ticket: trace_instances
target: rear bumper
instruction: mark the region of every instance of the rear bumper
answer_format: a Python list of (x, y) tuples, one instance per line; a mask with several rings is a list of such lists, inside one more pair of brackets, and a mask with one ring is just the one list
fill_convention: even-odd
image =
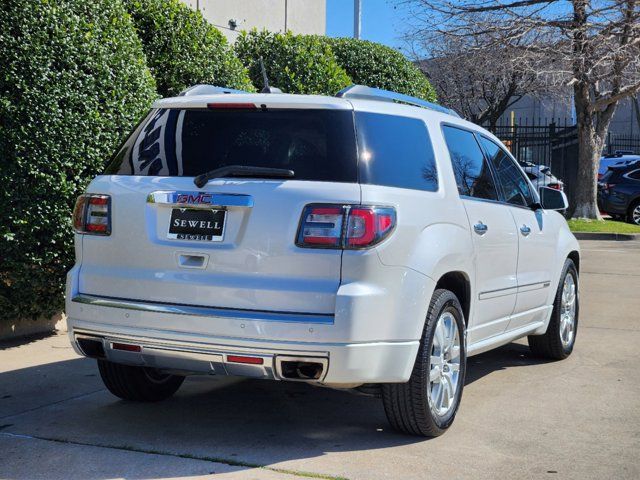
[[(171, 331), (128, 328), (116, 325), (100, 324), (69, 318), (69, 337), (76, 352), (82, 355), (101, 357), (117, 363), (158, 368), (188, 374), (232, 375), (277, 380), (293, 380), (282, 375), (282, 361), (301, 361), (322, 364), (322, 371), (317, 379), (307, 380), (338, 387), (367, 383), (390, 383), (408, 381), (419, 346), (419, 341), (399, 342), (378, 342), (343, 344), (255, 341), (233, 338), (216, 338)], [(101, 352), (85, 352), (81, 346), (86, 339), (102, 345)], [(247, 364), (234, 361), (234, 357), (250, 357), (260, 359), (261, 363)], [(123, 349), (123, 345), (134, 349)]]
[[(344, 278), (335, 296), (335, 311), (331, 314), (313, 314), (218, 308), (100, 297), (84, 294), (79, 287), (79, 263), (67, 275), (66, 308), (70, 336), (77, 349), (77, 335), (93, 335), (105, 344), (105, 357), (114, 361), (179, 370), (191, 373), (228, 374), (281, 379), (276, 369), (278, 356), (298, 356), (324, 359), (327, 365), (318, 381), (330, 385), (403, 382), (409, 379), (418, 350), (428, 303), (436, 283), (432, 279), (411, 269), (381, 265), (375, 250), (353, 253), (361, 268), (350, 269), (366, 278)], [(229, 365), (228, 355), (251, 355), (263, 358), (262, 368), (238, 370), (237, 365)], [(141, 347), (141, 352), (112, 351), (111, 343), (132, 343)]]
[(628, 205), (625, 199), (618, 196), (602, 193), (604, 192), (599, 192), (598, 197), (598, 206), (601, 211), (609, 214), (624, 215), (627, 213)]

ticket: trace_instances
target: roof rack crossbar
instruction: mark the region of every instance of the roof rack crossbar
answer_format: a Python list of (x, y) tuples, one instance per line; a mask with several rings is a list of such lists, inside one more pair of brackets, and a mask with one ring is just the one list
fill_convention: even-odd
[(213, 94), (247, 94), (251, 92), (223, 87), (213, 85), (203, 84), (198, 84), (187, 88), (179, 93), (178, 96), (210, 95)]
[(348, 99), (348, 98), (368, 100), (402, 103), (429, 109), (438, 112), (460, 117), (458, 113), (453, 110), (431, 102), (407, 95), (381, 89), (360, 85), (351, 85), (337, 93), (336, 97)]

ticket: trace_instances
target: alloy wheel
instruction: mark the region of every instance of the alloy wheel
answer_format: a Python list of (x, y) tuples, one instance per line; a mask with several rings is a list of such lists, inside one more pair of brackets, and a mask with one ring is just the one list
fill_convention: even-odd
[(456, 394), (459, 388), (460, 372), (460, 334), (456, 320), (451, 312), (445, 311), (439, 317), (435, 328), (430, 357), (430, 366), (428, 388), (428, 396), (431, 409), (439, 416), (444, 416), (455, 407)]
[(563, 347), (566, 348), (573, 342), (575, 332), (576, 294), (576, 286), (574, 278), (571, 274), (567, 274), (565, 278), (561, 298), (560, 321), (560, 337)]
[(632, 212), (632, 220), (636, 225), (640, 225), (640, 204), (639, 204), (635, 206)]

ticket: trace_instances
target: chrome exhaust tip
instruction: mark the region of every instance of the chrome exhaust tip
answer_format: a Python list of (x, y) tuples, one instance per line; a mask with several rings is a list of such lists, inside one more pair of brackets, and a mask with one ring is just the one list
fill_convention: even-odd
[(320, 382), (326, 375), (328, 367), (328, 358), (319, 357), (276, 356), (276, 369), (278, 377), (282, 380), (291, 381), (314, 382)]

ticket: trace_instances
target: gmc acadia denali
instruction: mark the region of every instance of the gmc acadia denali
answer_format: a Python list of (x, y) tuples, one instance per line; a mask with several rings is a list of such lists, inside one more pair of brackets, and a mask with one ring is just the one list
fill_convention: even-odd
[(280, 94), (250, 94), (200, 84), (177, 97), (159, 100), (77, 202), (74, 214), (76, 264), (68, 274), (66, 303), (70, 340), (79, 354), (96, 358), (103, 381), (112, 394), (127, 400), (158, 401), (174, 394), (188, 374), (228, 375), (301, 382), (380, 393), (391, 426), (405, 433), (438, 436), (451, 425), (462, 398), (466, 358), (526, 336), (533, 353), (557, 360), (567, 357), (573, 349), (577, 331), (579, 247), (560, 212), (568, 206), (563, 192), (543, 187), (537, 192), (512, 156), (495, 136), (444, 108), (411, 97), (362, 86), (350, 86), (335, 97)]

